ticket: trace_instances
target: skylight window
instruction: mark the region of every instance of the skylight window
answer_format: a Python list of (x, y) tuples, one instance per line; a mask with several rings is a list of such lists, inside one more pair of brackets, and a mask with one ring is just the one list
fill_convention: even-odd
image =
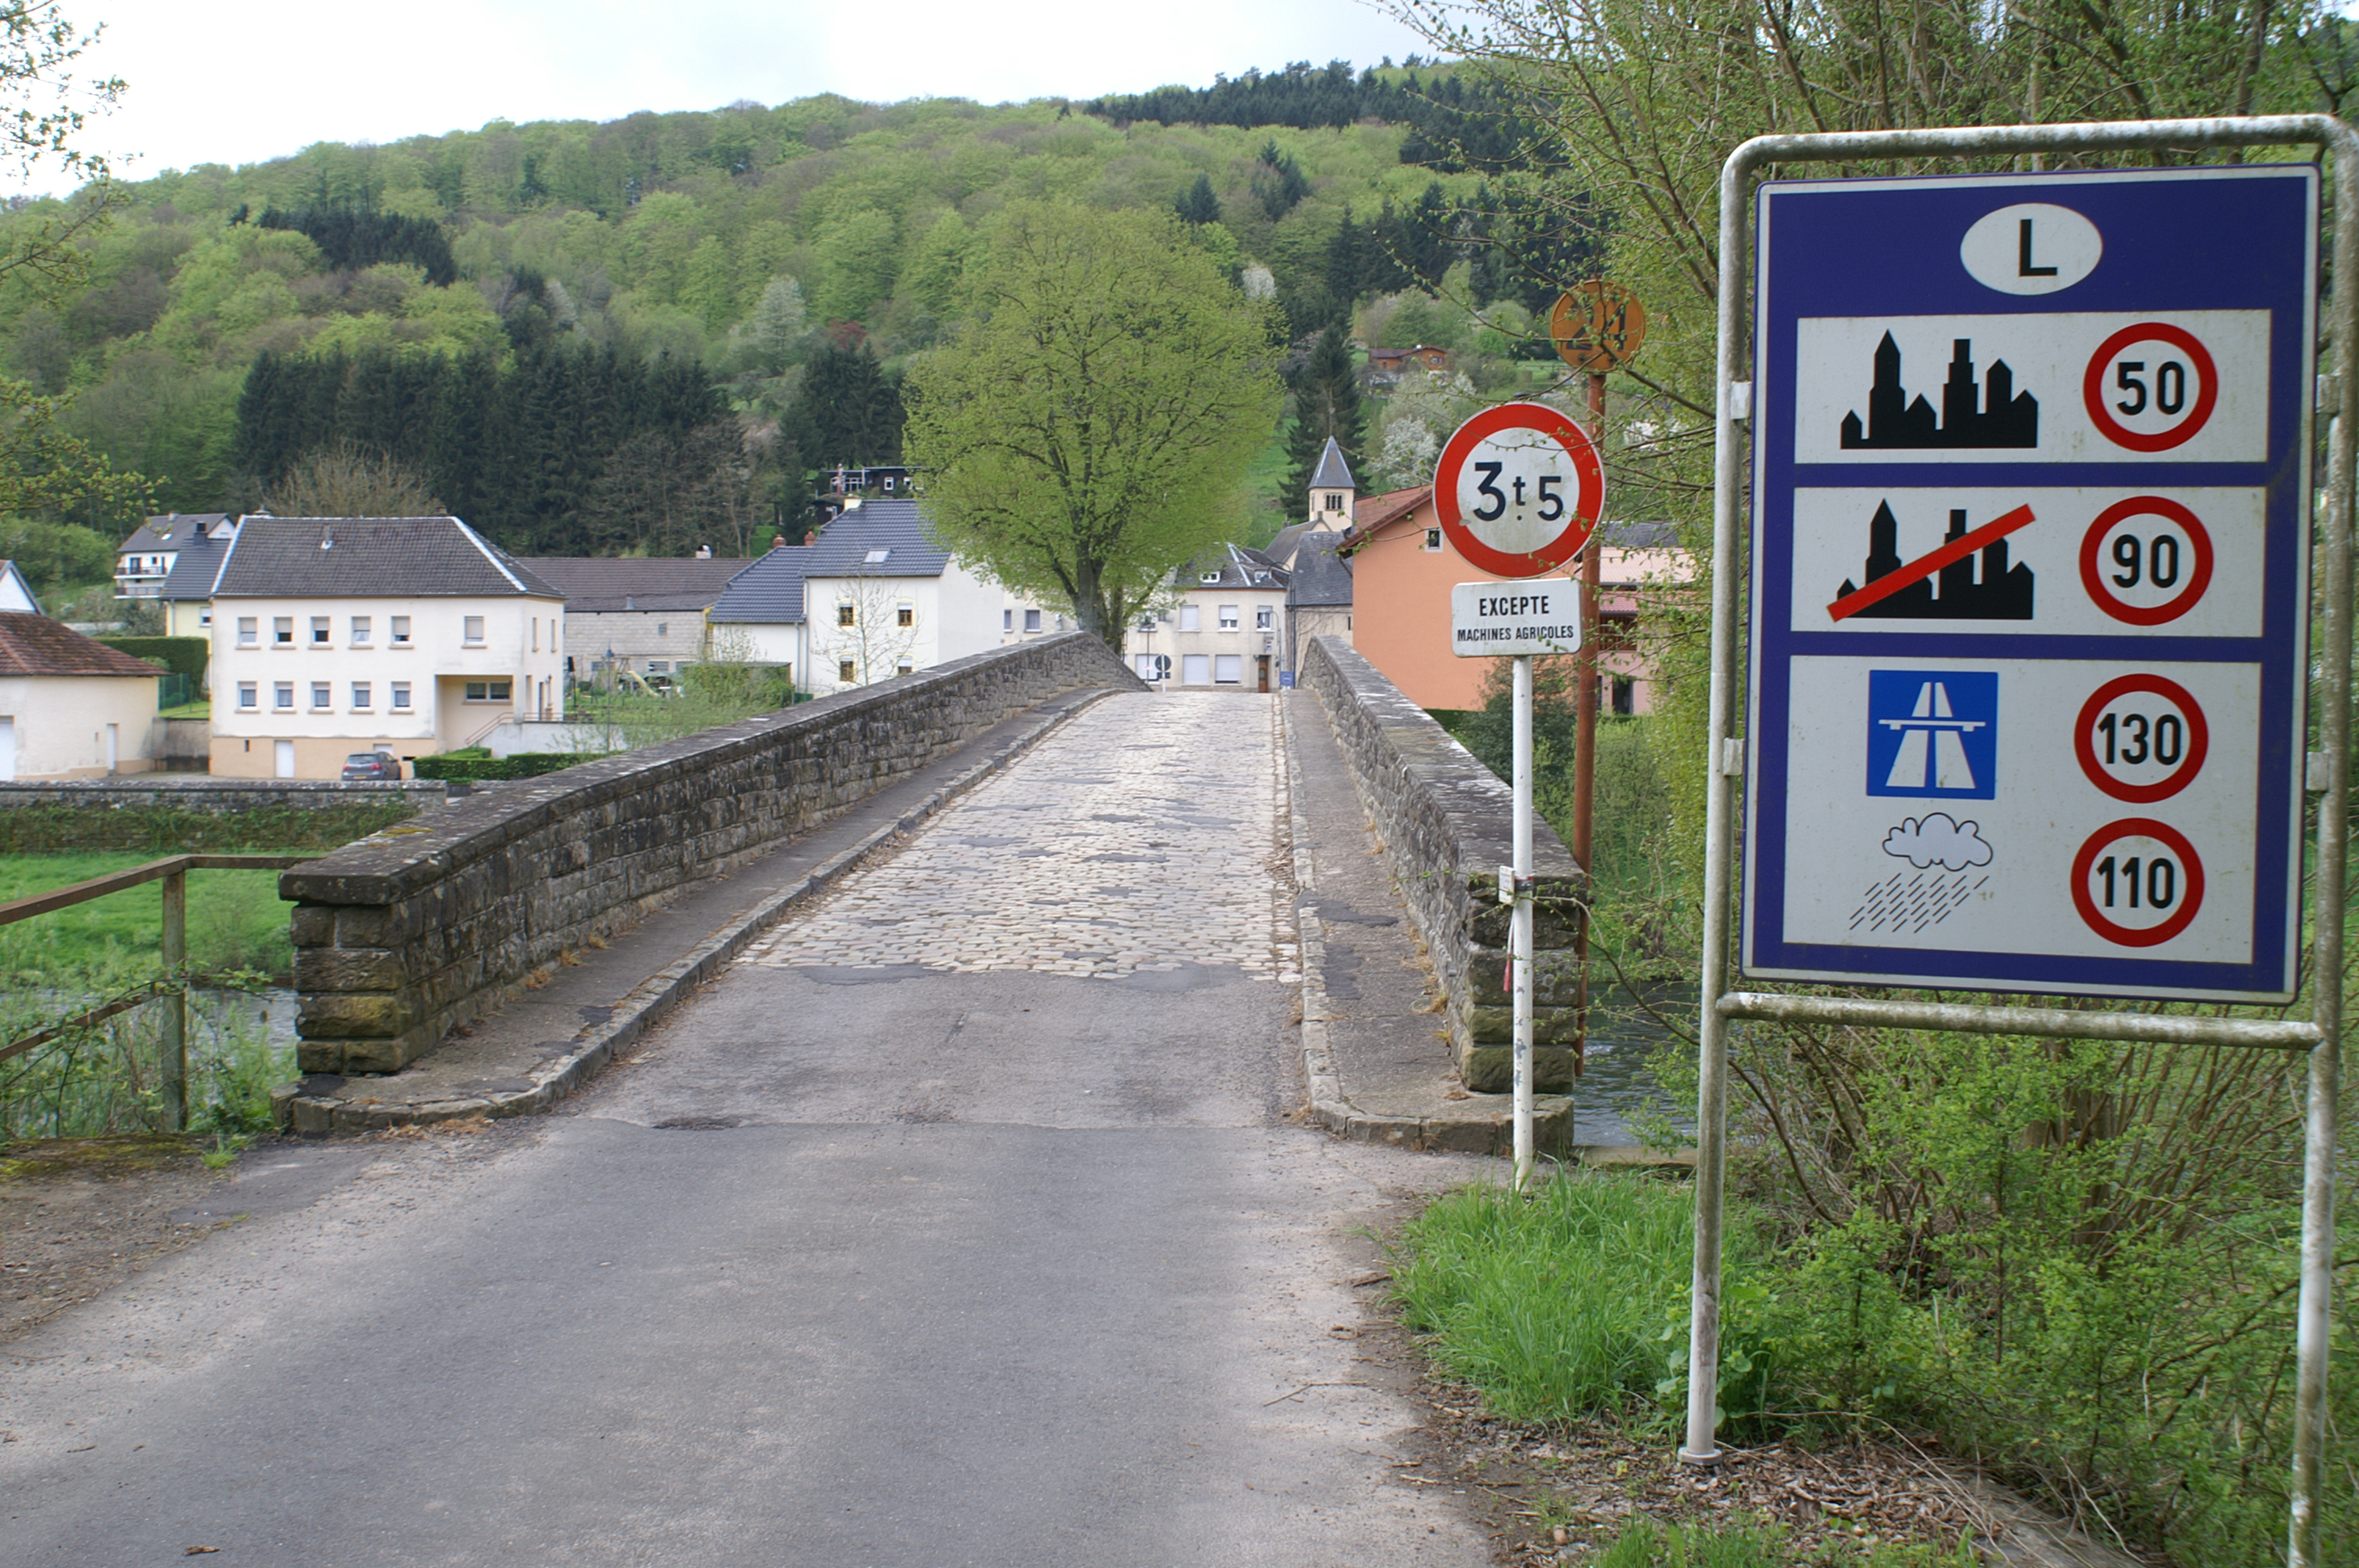
[(889, 547), (873, 549), (867, 552), (864, 558), (866, 564), (881, 564), (887, 560), (891, 552)]

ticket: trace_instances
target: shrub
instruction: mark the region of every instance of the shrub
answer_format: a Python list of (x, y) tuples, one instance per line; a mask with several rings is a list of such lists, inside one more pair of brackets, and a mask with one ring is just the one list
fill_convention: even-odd
[(93, 640), (138, 658), (161, 665), (168, 672), (187, 676), (191, 682), (201, 683), (207, 670), (211, 643), (204, 638), (180, 636), (103, 635)]
[(473, 748), (417, 758), (412, 765), (419, 779), (472, 782), (525, 779), (539, 776), (596, 759), (604, 753), (517, 753), (506, 758), (493, 758), (484, 749)]

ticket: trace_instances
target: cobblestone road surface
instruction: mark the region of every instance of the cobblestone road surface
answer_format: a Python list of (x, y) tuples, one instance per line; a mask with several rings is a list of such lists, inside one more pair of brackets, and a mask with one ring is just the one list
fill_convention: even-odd
[(1017, 970), (1103, 979), (1208, 964), (1291, 984), (1297, 960), (1280, 881), (1284, 807), (1276, 706), (1266, 697), (1223, 694), (1106, 700), (1067, 724), (1009, 773), (979, 788), (895, 858), (888, 871), (858, 879), (810, 916), (782, 926), (742, 961), (772, 966), (919, 966), (950, 972)]

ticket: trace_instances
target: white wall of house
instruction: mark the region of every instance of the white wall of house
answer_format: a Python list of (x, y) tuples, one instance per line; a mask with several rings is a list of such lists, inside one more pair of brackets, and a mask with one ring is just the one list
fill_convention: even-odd
[(810, 578), (804, 587), (810, 670), (798, 675), (799, 683), (817, 695), (862, 687), (1000, 646), (1003, 589), (953, 562), (938, 577)]
[(212, 632), (212, 773), (234, 777), (336, 778), (348, 753), (380, 749), (412, 757), (465, 747), (506, 716), (563, 718), (563, 604), (555, 599), (485, 596), (419, 598), (225, 598), (215, 600)]
[(727, 655), (748, 663), (790, 670), (792, 678), (799, 684), (805, 676), (805, 628), (802, 622), (726, 622), (712, 623), (712, 656)]
[(1158, 656), (1169, 659), (1169, 687), (1238, 690), (1259, 690), (1263, 658), (1267, 660), (1269, 689), (1277, 690), (1284, 665), (1285, 589), (1279, 587), (1180, 586), (1180, 602), (1156, 616), (1150, 630), (1144, 616), (1134, 621), (1125, 634), (1125, 654), (1143, 679), (1155, 680)]
[(143, 773), (149, 768), (149, 739), (157, 707), (158, 687), (154, 676), (0, 676), (0, 782), (103, 776), (109, 773)]

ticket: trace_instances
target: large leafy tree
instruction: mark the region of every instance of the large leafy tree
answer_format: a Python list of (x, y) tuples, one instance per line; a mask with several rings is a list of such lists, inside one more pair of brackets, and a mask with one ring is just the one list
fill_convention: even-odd
[(1231, 533), (1244, 515), (1246, 468), (1273, 428), (1280, 406), (1265, 308), (1245, 298), (1169, 212), (1100, 211), (1065, 203), (1019, 203), (1000, 214), (979, 283), (983, 314), (911, 368), (907, 453), (925, 472), (926, 509), (947, 545), (1017, 590), (1070, 603), (1081, 625), (1119, 649), (1125, 624), (1169, 571)]

